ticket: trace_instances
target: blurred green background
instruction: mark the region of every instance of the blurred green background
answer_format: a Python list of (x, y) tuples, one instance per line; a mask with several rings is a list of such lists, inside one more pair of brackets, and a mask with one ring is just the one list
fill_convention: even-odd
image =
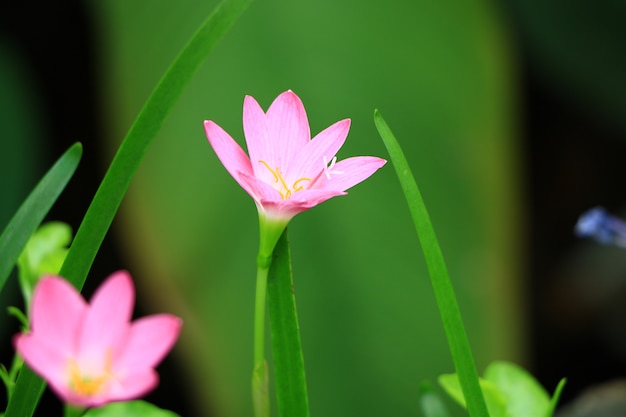
[[(251, 94), (266, 108), (278, 93), (291, 88), (301, 97), (308, 111), (312, 132), (316, 133), (341, 118), (352, 117), (352, 130), (339, 156), (386, 154), (372, 122), (373, 109), (379, 107), (406, 148), (431, 210), (457, 286), (480, 368), (491, 358), (518, 355), (518, 328), (512, 294), (517, 272), (509, 238), (515, 226), (513, 148), (509, 59), (505, 35), (486, 6), (468, 5), (451, 14), (448, 5), (402, 2), (375, 8), (358, 2), (255, 2), (211, 56), (177, 106), (139, 170), (119, 219), (126, 254), (137, 260), (135, 273), (146, 278), (141, 285), (154, 286), (155, 305), (184, 315), (186, 326), (179, 352), (187, 359), (197, 396), (223, 416), (250, 416), (249, 390), (255, 261), (258, 239), (256, 211), (251, 199), (237, 186), (218, 161), (203, 133), (202, 120), (212, 119), (242, 141), (241, 112), (244, 94)], [(417, 241), (392, 166), (388, 166), (344, 197), (335, 199), (294, 219), (289, 228), (312, 415), (417, 415), (417, 384), (452, 368)], [(111, 114), (110, 138), (120, 138), (164, 70), (213, 5), (199, 3), (173, 9), (168, 3), (150, 4), (119, 2), (102, 3), (108, 108)]]
[[(559, 77), (577, 64), (577, 53), (552, 54), (562, 50), (552, 33), (576, 33), (576, 27), (550, 27), (550, 8), (521, 7), (522, 2), (392, 0), (386, 3), (345, 0), (293, 1), (257, 0), (219, 44), (188, 87), (144, 159), (94, 267), (91, 286), (119, 267), (129, 269), (137, 282), (141, 312), (169, 311), (184, 317), (185, 329), (172, 358), (166, 361), (161, 389), (151, 399), (193, 415), (235, 417), (251, 415), (250, 387), (255, 260), (258, 242), (257, 217), (253, 202), (222, 167), (206, 139), (201, 122), (211, 118), (244, 145), (241, 121), (243, 95), (253, 95), (265, 109), (279, 93), (291, 88), (305, 103), (313, 135), (341, 118), (352, 118), (351, 132), (338, 158), (364, 154), (388, 158), (372, 122), (373, 109), (379, 108), (403, 146), (430, 211), (457, 293), (480, 373), (491, 359), (508, 359), (527, 365), (533, 342), (527, 321), (527, 205), (522, 101), (520, 57), (537, 57), (538, 72), (575, 96), (595, 98), (596, 112), (605, 105), (619, 114), (619, 77), (603, 91), (592, 83), (602, 77)], [(419, 245), (391, 164), (345, 195), (297, 216), (289, 226), (294, 275), (312, 416), (419, 416), (417, 393), (420, 382), (453, 370)], [(52, 59), (34, 61), (7, 37), (0, 38), (2, 147), (0, 169), (3, 224), (44, 170), (43, 156), (53, 160), (75, 139), (85, 143), (85, 161), (51, 217), (77, 225), (116, 149), (149, 94), (172, 60), (217, 2), (188, 0), (179, 2), (104, 0), (75, 3), (71, 13), (49, 11), (69, 34), (59, 43), (52, 42), (42, 31), (33, 42), (49, 46)], [(32, 68), (67, 75), (48, 95), (65, 104), (55, 111), (77, 131), (55, 128), (58, 119), (37, 118), (43, 104), (38, 101), (38, 76)], [(520, 49), (516, 28), (530, 28), (523, 44), (535, 54)], [(29, 26), (45, 25), (45, 9)], [(610, 121), (620, 119), (600, 110)], [(168, 388), (181, 397), (168, 398)], [(82, 53), (87, 59), (73, 62)]]

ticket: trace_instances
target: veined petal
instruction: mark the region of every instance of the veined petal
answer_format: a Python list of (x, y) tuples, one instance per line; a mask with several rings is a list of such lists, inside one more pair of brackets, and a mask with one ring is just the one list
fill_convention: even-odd
[(243, 126), (249, 158), (254, 174), (257, 178), (268, 180), (271, 175), (263, 165), (258, 162), (262, 160), (271, 166), (276, 166), (276, 157), (271, 141), (268, 136), (266, 115), (256, 100), (250, 96), (246, 96), (244, 100), (243, 111)]
[(121, 345), (129, 329), (135, 298), (134, 287), (129, 273), (125, 271), (119, 271), (109, 276), (100, 286), (94, 294), (82, 325), (83, 327), (80, 335), (79, 350), (77, 359), (79, 363), (97, 361), (102, 363), (107, 355), (112, 354), (111, 350)]
[(316, 189), (344, 191), (365, 180), (386, 163), (384, 159), (368, 156), (361, 156), (359, 157), (353, 157), (337, 162), (333, 169), (343, 173), (332, 175), (330, 179), (323, 175), (319, 177), (318, 181), (314, 184)]
[(324, 157), (329, 161), (333, 158), (344, 143), (348, 134), (350, 126), (350, 119), (344, 119), (336, 123), (325, 129), (317, 135), (304, 147), (300, 150), (294, 159), (293, 169), (289, 173), (289, 181), (293, 181), (301, 177), (314, 178), (325, 169)]
[(283, 173), (289, 171), (294, 158), (298, 151), (308, 143), (311, 139), (309, 125), (305, 109), (301, 100), (296, 94), (289, 90), (279, 95), (273, 102), (267, 112), (266, 117), (268, 137), (272, 151), (274, 155), (274, 166), (281, 168)]
[(291, 198), (286, 200), (272, 201), (261, 201), (265, 214), (270, 218), (287, 221), (296, 215), (311, 208), (324, 201), (336, 196), (345, 195), (345, 192), (336, 190), (320, 189), (308, 189), (292, 194)]
[(211, 121), (205, 121), (204, 124), (207, 137), (218, 157), (224, 166), (234, 179), (251, 195), (253, 195), (252, 191), (240, 179), (239, 173), (243, 173), (250, 176), (254, 176), (254, 174), (248, 157), (236, 141), (218, 125)]
[(180, 333), (182, 325), (182, 321), (177, 317), (167, 314), (160, 314), (145, 317), (137, 320), (133, 323), (123, 350), (120, 357), (114, 360), (114, 372), (118, 371), (121, 373), (133, 373), (138, 372), (145, 368), (151, 368), (156, 366), (171, 349), (176, 341)]
[(87, 304), (77, 290), (68, 282), (61, 277), (47, 276), (42, 278), (35, 288), (32, 305), (31, 331), (36, 333), (39, 339), (47, 341), (51, 344), (56, 345), (59, 350), (72, 354), (75, 352), (80, 324), (87, 309)]
[(247, 190), (249, 189), (252, 190), (248, 192), (253, 198), (258, 203), (265, 200), (274, 201), (280, 201), (281, 199), (280, 193), (270, 185), (265, 182), (254, 177), (246, 174), (240, 173), (240, 180), (245, 183), (248, 188), (243, 188)]

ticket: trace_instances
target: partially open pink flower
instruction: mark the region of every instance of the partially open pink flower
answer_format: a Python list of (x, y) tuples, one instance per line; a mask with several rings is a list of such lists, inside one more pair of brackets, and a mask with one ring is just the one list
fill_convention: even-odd
[(52, 389), (66, 402), (76, 406), (87, 407), (98, 406), (109, 402), (133, 399), (144, 395), (158, 384), (158, 375), (154, 368), (172, 348), (179, 335), (182, 323), (179, 318), (166, 314), (148, 316), (131, 322), (135, 295), (131, 276), (125, 271), (119, 271), (111, 275), (98, 289), (88, 304), (71, 284), (61, 277), (49, 276), (42, 278), (35, 288), (30, 322), (31, 332), (15, 336), (16, 349), (30, 367), (50, 384)]
[(253, 97), (246, 95), (243, 107), (243, 125), (249, 156), (242, 149), (232, 137), (213, 121), (205, 121), (205, 130), (209, 141), (223, 165), (244, 190), (253, 198), (258, 208), (261, 219), (286, 225), (292, 217), (332, 197), (346, 194), (345, 190), (363, 181), (386, 163), (383, 159), (369, 156), (353, 157), (337, 162), (335, 156), (347, 137), (350, 125), (350, 119), (342, 120), (330, 126), (311, 139), (307, 116), (303, 104), (297, 95), (291, 91), (286, 91), (278, 96), (265, 113)]

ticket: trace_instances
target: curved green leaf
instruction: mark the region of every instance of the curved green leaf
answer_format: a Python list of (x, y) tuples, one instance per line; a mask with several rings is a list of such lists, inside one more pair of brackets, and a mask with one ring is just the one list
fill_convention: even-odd
[(20, 207), (7, 226), (0, 237), (0, 290), (2, 289), (14, 265), (29, 239), (43, 220), (48, 212), (75, 172), (82, 155), (82, 147), (81, 143), (76, 143), (67, 150), (63, 155), (51, 168), (40, 181)]
[[(60, 273), (78, 288), (82, 288), (89, 270), (129, 185), (147, 149), (152, 142), (174, 105), (193, 76), (215, 45), (247, 7), (252, 0), (224, 0), (214, 10), (203, 23), (171, 65), (150, 96), (120, 147), (92, 201), (74, 239)], [(33, 373), (28, 367), (24, 367), (18, 378), (13, 395), (9, 401), (5, 417), (31, 417), (34, 411), (44, 387), (44, 382)]]
[(423, 252), (451, 353), (455, 368), (459, 376), (460, 383), (470, 416), (475, 417), (485, 417), (489, 415), (479, 384), (479, 380), (460, 311), (443, 256), (429, 215), (410, 168), (402, 150), (391, 130), (378, 110), (375, 110), (374, 119), (376, 127), (389, 153), (405, 196)]
[(551, 399), (549, 407), (544, 416), (545, 417), (552, 417), (552, 414), (553, 415), (561, 395), (562, 391), (563, 390), (566, 383), (566, 378), (562, 378), (559, 382)]

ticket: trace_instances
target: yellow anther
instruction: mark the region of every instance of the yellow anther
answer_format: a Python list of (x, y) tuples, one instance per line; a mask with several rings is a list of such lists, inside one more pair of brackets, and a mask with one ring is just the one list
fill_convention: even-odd
[(299, 185), (300, 182), (305, 181), (309, 181), (309, 183), (311, 182), (310, 178), (303, 177), (295, 181), (292, 187), (294, 190), (295, 191), (301, 191), (305, 188), (301, 185)]
[(303, 181), (307, 181), (311, 182), (312, 181), (308, 178), (303, 177), (295, 181), (290, 189), (280, 171), (278, 167), (272, 169), (267, 162), (263, 160), (259, 160), (258, 162), (262, 163), (272, 174), (274, 177), (274, 182), (279, 183), (282, 187), (282, 189), (277, 189), (280, 195), (282, 200), (288, 200), (292, 194), (292, 191), (295, 192), (304, 190), (304, 186), (299, 184)]
[(267, 162), (263, 160), (259, 160), (258, 162), (259, 162), (265, 165), (265, 166), (274, 176), (275, 183), (276, 182), (280, 181), (279, 180), (277, 172), (278, 170), (277, 168), (276, 171), (271, 168)]
[(105, 364), (105, 368), (103, 373), (95, 377), (91, 376), (83, 375), (80, 368), (74, 359), (70, 359), (69, 363), (70, 383), (75, 392), (81, 395), (90, 396), (101, 392), (103, 387), (106, 383), (108, 381), (114, 377), (111, 373), (112, 352), (108, 351)]

